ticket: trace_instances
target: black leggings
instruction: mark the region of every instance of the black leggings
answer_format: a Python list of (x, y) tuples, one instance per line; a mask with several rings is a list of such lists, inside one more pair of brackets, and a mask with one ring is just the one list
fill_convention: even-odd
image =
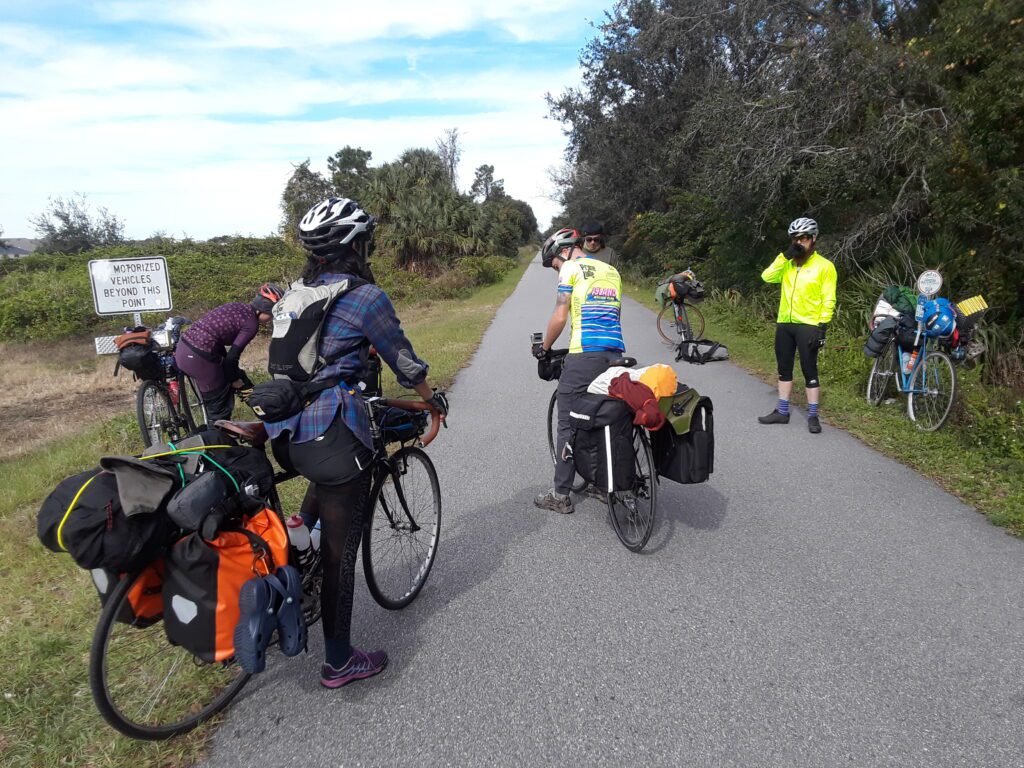
[(807, 388), (815, 388), (819, 386), (817, 359), (819, 349), (820, 329), (816, 326), (798, 323), (779, 323), (776, 330), (775, 343), (775, 351), (780, 382), (789, 382), (793, 381), (794, 357), (799, 351), (800, 363)]
[(371, 472), (366, 470), (342, 485), (325, 485), (310, 483), (300, 511), (301, 516), (307, 521), (319, 518), (321, 526), (321, 554), (323, 558), (323, 580), (321, 592), (321, 605), (324, 636), (326, 640), (338, 640), (350, 645), (351, 623), (356, 561), (360, 544), (370, 488)]

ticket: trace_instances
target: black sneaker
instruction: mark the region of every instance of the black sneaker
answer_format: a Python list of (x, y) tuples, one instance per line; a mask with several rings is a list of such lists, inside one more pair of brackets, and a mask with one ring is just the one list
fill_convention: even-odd
[(818, 416), (809, 416), (807, 420), (809, 432), (813, 434), (821, 433), (822, 429)]
[(778, 410), (774, 410), (769, 414), (758, 418), (759, 423), (764, 424), (788, 424), (790, 419), (789, 414), (781, 414)]
[(536, 497), (534, 503), (538, 508), (550, 510), (562, 514), (569, 514), (574, 512), (574, 506), (571, 498), (567, 495), (558, 494), (553, 488), (547, 492)]

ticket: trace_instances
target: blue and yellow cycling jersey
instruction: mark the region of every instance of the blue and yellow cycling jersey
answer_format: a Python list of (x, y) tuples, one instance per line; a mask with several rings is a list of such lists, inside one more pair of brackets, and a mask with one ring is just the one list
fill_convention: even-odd
[(569, 352), (624, 351), (624, 346), (621, 327), (621, 281), (618, 271), (610, 265), (587, 256), (565, 262), (560, 270), (558, 293), (571, 295), (570, 309), (571, 333)]

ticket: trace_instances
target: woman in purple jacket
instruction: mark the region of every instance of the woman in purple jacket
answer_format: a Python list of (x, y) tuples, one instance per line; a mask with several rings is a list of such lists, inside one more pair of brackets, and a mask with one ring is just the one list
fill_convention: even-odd
[(268, 323), (272, 319), (271, 310), (284, 292), (274, 284), (266, 283), (261, 285), (251, 303), (228, 303), (217, 307), (204, 315), (184, 332), (175, 352), (175, 361), (179, 369), (195, 381), (206, 409), (208, 423), (212, 425), (219, 419), (230, 419), (234, 403), (233, 392), (244, 385), (240, 375), (239, 361), (241, 353), (257, 333), (259, 325)]

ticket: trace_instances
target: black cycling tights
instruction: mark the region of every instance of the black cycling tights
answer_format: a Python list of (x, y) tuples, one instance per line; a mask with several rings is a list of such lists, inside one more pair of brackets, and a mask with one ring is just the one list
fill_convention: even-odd
[(325, 485), (310, 483), (301, 508), (301, 515), (306, 521), (319, 517), (321, 524), (321, 552), (323, 559), (323, 582), (321, 592), (322, 620), (325, 640), (350, 644), (355, 566), (362, 534), (365, 511), (369, 501), (370, 471), (363, 471), (355, 478), (341, 485)]
[(799, 352), (800, 362), (807, 388), (815, 388), (819, 386), (817, 359), (819, 349), (820, 329), (816, 326), (798, 323), (779, 323), (776, 330), (775, 347), (779, 378), (780, 382), (789, 382), (793, 380), (794, 359), (797, 352)]

